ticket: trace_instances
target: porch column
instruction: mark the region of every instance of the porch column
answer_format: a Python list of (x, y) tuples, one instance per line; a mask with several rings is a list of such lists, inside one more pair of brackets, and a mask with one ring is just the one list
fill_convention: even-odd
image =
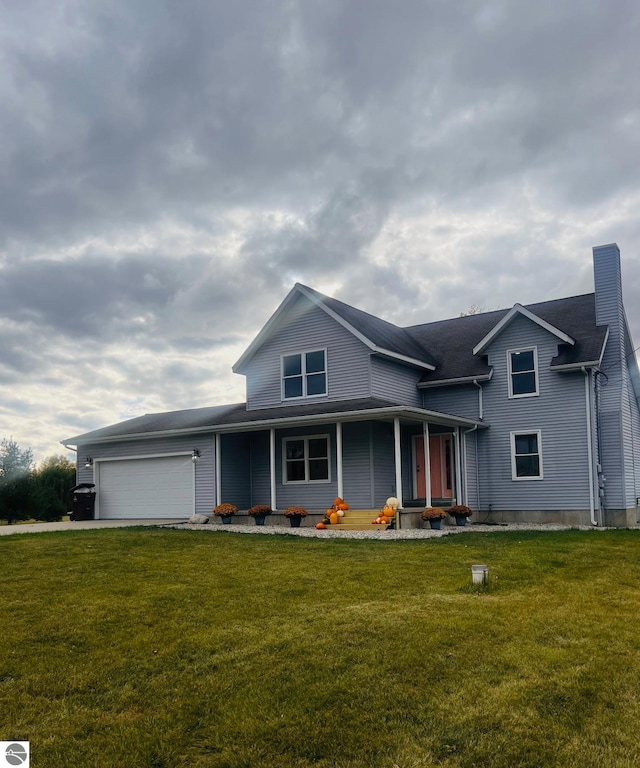
[[(399, 509), (403, 509), (402, 486), (402, 476), (401, 453), (400, 424), (399, 417), (394, 417), (394, 441), (395, 463), (395, 473), (396, 497), (399, 502)], [(401, 517), (398, 514), (398, 525)]]
[(342, 429), (342, 422), (336, 422), (336, 450), (337, 472), (337, 496), (344, 499), (343, 480), (343, 452)]
[(456, 447), (455, 458), (456, 484), (456, 504), (460, 504), (464, 503), (463, 500), (462, 475), (461, 466), (461, 450), (460, 427), (458, 426), (455, 431), (455, 449)]
[(425, 471), (425, 506), (429, 508), (432, 504), (431, 484), (430, 461), (429, 428), (429, 426), (427, 422), (423, 422), (424, 461)]
[(222, 496), (221, 485), (221, 437), (220, 433), (215, 433), (215, 468), (216, 480), (215, 501), (215, 505), (222, 503), (221, 496)]
[(270, 464), (270, 494), (271, 496), (270, 505), (273, 510), (277, 509), (276, 469), (276, 441), (275, 428), (271, 428), (269, 432), (270, 446), (269, 454)]

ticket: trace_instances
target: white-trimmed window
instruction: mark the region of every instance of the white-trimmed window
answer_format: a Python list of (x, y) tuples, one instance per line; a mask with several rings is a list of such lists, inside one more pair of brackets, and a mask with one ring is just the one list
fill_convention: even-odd
[(326, 349), (320, 349), (306, 352), (282, 356), (282, 399), (306, 398), (327, 395)]
[(325, 483), (330, 482), (330, 440), (329, 435), (312, 435), (308, 436), (299, 436), (283, 439), (283, 483), (287, 484), (294, 483)]
[(541, 430), (526, 432), (511, 432), (511, 446), (512, 480), (543, 480)]
[(517, 398), (534, 396), (538, 395), (538, 371), (537, 348), (531, 348), (511, 350), (507, 351), (509, 379), (509, 398)]

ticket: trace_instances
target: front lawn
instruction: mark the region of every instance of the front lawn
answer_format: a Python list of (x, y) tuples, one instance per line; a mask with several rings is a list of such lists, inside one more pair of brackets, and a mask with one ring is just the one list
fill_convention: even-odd
[[(306, 767), (365, 768), (568, 766), (601, 768), (640, 765), (640, 532), (468, 533), (436, 540), (394, 542), (310, 539), (154, 529), (115, 529), (0, 537), (0, 577), (3, 589), (0, 642), (0, 740), (31, 740), (32, 768)], [(470, 586), (473, 563), (489, 564), (491, 584), (485, 592)]]

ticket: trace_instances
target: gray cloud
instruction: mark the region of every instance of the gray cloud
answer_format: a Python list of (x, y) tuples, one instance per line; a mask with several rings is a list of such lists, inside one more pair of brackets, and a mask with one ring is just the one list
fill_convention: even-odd
[(640, 159), (639, 8), (632, 0), (534, 4), (509, 0), (445, 2), (355, 0), (182, 3), (113, 0), (100, 4), (23, 0), (0, 9), (0, 404), (0, 430), (46, 454), (64, 436), (142, 412), (242, 399), (242, 380), (229, 373), (232, 364), (297, 279), (396, 322), (409, 324), (455, 315), (472, 304), (497, 307), (591, 290), (590, 247), (615, 240), (622, 246), (628, 315), (640, 340), (640, 312), (633, 298), (639, 286)]

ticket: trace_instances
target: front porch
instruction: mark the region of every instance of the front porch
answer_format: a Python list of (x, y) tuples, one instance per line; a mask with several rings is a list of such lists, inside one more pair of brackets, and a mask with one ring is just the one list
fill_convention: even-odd
[[(268, 504), (276, 513), (269, 518), (269, 524), (288, 523), (279, 513), (288, 506), (304, 506), (310, 514), (307, 524), (319, 522), (336, 497), (343, 498), (353, 509), (378, 514), (389, 497), (396, 497), (401, 505), (396, 527), (421, 527), (420, 512), (427, 505), (449, 506), (456, 503), (474, 504), (477, 463), (474, 432), (479, 424), (468, 420), (416, 409), (402, 407), (374, 418), (324, 419), (302, 424), (283, 421), (266, 429), (220, 432), (215, 435), (215, 504), (228, 502), (245, 511), (255, 504)], [(237, 515), (238, 524), (247, 515)]]

